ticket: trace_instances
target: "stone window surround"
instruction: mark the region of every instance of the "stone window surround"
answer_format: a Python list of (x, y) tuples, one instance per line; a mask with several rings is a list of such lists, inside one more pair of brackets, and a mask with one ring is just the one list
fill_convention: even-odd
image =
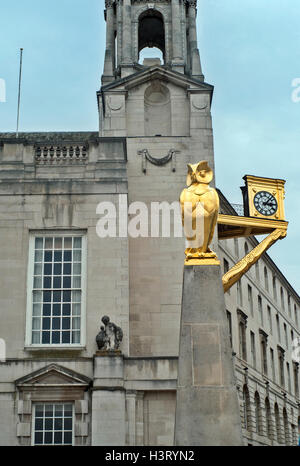
[[(287, 410), (290, 430), (293, 423), (296, 427), (299, 414), (297, 407), (294, 403), (290, 403), (291, 400), (283, 397), (283, 393), (278, 386), (270, 387), (269, 382), (265, 382), (265, 384), (258, 383), (258, 381), (249, 368), (250, 373), (248, 378), (244, 376), (245, 368), (238, 367), (237, 377), (239, 382), (237, 386), (239, 394), (241, 415), (244, 438), (254, 443), (255, 445), (263, 443), (270, 446), (284, 443), (284, 430), (282, 414), (285, 407)], [(254, 410), (254, 395), (257, 390), (260, 396), (263, 419), (263, 430), (262, 435), (265, 439), (257, 437)], [(245, 407), (244, 400), (244, 392), (245, 388), (249, 392), (250, 400), (250, 427), (247, 431), (244, 426)], [(279, 412), (279, 419), (280, 441), (277, 441), (275, 417), (275, 404), (278, 404)], [(267, 408), (266, 399), (269, 403), (269, 412), (267, 412)], [(294, 445), (298, 444), (298, 439), (294, 438)], [(290, 437), (289, 446), (293, 439)], [(268, 419), (270, 424), (267, 425)], [(239, 389), (243, 386), (243, 390)], [(267, 431), (269, 425), (269, 433)], [(270, 416), (267, 418), (267, 413)]]
[(239, 309), (237, 311), (238, 321), (239, 333), (239, 337), (240, 357), (246, 361), (247, 359), (246, 337), (246, 333), (247, 323), (248, 316)]
[(251, 406), (250, 401), (250, 397), (249, 390), (247, 384), (245, 384), (243, 388), (243, 408), (244, 424), (244, 428), (249, 431), (251, 430), (252, 426)]
[[(57, 349), (76, 350), (85, 348), (86, 340), (86, 286), (87, 264), (87, 230), (69, 229), (45, 229), (43, 230), (30, 230), (29, 233), (28, 266), (27, 271), (27, 294), (26, 317), (25, 346), (25, 350), (52, 350)], [(82, 236), (82, 268), (81, 277), (82, 281), (81, 286), (82, 291), (81, 312), (81, 340), (80, 344), (32, 344), (32, 301), (31, 297), (32, 293), (32, 282), (34, 262), (34, 241), (37, 236), (49, 237)]]
[(285, 355), (285, 351), (281, 346), (277, 345), (278, 360), (279, 364), (279, 369), (280, 385), (284, 388), (285, 383), (284, 364)]
[(271, 308), (268, 304), (267, 306), (268, 319), (269, 323), (270, 332), (271, 336), (273, 332), (273, 328), (272, 315)]
[(275, 365), (274, 352), (273, 348), (270, 348), (270, 358), (271, 362), (272, 376), (273, 381), (276, 382), (276, 378)]
[(279, 407), (277, 402), (275, 402), (274, 408), (275, 426), (275, 437), (277, 442), (279, 443), (283, 443), (282, 440), (282, 434), (281, 423)]
[(262, 435), (263, 434), (262, 407), (262, 406), (259, 393), (256, 391), (254, 395), (255, 408), (256, 432), (258, 435)]
[(256, 368), (256, 352), (255, 337), (255, 333), (252, 331), (250, 331), (250, 339), (251, 347), (252, 361), (251, 361), (254, 368)]
[(254, 312), (253, 297), (252, 287), (248, 284), (248, 302), (250, 310), (251, 315), (253, 316)]
[[(74, 431), (74, 420), (75, 416), (74, 409), (74, 403), (72, 402), (63, 403), (55, 401), (51, 403), (43, 401), (44, 402), (36, 402), (32, 404), (32, 433), (31, 440), (32, 446), (45, 446), (49, 445), (52, 446), (56, 446), (64, 445), (73, 446), (75, 438)], [(72, 425), (67, 431), (68, 433), (72, 433), (71, 439), (72, 437), (71, 443), (65, 444), (64, 441), (63, 435), (66, 431), (64, 430), (64, 420), (66, 419), (65, 414), (65, 408), (64, 408), (67, 404), (72, 406), (72, 416), (67, 416), (72, 419)], [(52, 410), (54, 410), (54, 406), (59, 405), (63, 407), (61, 416), (53, 415), (50, 417), (45, 414), (45, 405), (53, 405)], [(59, 416), (62, 420), (62, 426), (60, 430), (62, 437), (62, 443), (55, 443), (55, 434), (58, 432), (55, 428), (55, 422)], [(45, 418), (52, 419), (52, 430), (45, 430), (44, 425)], [(35, 444), (35, 436), (36, 432), (42, 434), (44, 442)], [(43, 420), (43, 428), (38, 430), (37, 431), (35, 425), (37, 417), (38, 418)], [(52, 443), (48, 444), (45, 441), (45, 437), (46, 432), (51, 432), (52, 436)], [(39, 404), (43, 406), (43, 416), (37, 416), (36, 408)]]
[(261, 353), (261, 357), (262, 371), (264, 375), (268, 375), (267, 353), (268, 335), (261, 329), (259, 329), (260, 341)]
[(289, 393), (291, 393), (291, 379), (290, 366), (289, 362), (286, 362), (287, 378), (287, 382), (288, 382), (287, 384)]
[(243, 305), (243, 300), (242, 283), (242, 277), (236, 284), (237, 295), (237, 299), (238, 305), (242, 307)]
[[(17, 395), (17, 412), (18, 416), (17, 431), (17, 436), (21, 445), (27, 446), (34, 445), (34, 440), (33, 436), (34, 430), (33, 422), (34, 420), (34, 404), (39, 403), (72, 403), (74, 406), (74, 418), (73, 445), (87, 445), (89, 441), (89, 395), (87, 391), (90, 385), (90, 379), (74, 373), (68, 369), (63, 368), (55, 364), (52, 364), (32, 374), (16, 381)], [(57, 383), (43, 383), (43, 378), (53, 374), (58, 378)], [(62, 377), (61, 383), (58, 379)]]
[(269, 291), (269, 277), (267, 268), (265, 265), (264, 270), (264, 284), (266, 291), (270, 292)]
[(276, 315), (276, 319), (277, 333), (277, 337), (279, 342), (281, 342), (281, 335), (280, 322), (280, 318), (278, 312)]
[(263, 309), (262, 298), (260, 294), (259, 294), (257, 298), (258, 306), (259, 317), (261, 322), (261, 325), (264, 325), (263, 313)]
[(293, 361), (293, 369), (294, 383), (294, 387), (295, 395), (298, 399), (299, 397), (299, 363)]
[(233, 347), (233, 342), (232, 325), (232, 319), (231, 312), (227, 310), (226, 309), (226, 313), (228, 326), (229, 335), (231, 347)]
[(265, 399), (265, 407), (266, 425), (266, 431), (267, 437), (271, 440), (273, 440), (274, 435), (273, 430), (272, 415), (270, 401), (268, 395)]

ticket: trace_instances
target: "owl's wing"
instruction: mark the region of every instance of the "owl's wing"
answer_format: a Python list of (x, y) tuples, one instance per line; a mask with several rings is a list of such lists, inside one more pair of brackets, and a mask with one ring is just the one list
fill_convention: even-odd
[(184, 225), (184, 204), (187, 200), (187, 191), (188, 190), (184, 189), (181, 194), (180, 197), (181, 214), (182, 218), (182, 225)]
[(219, 197), (216, 191), (214, 190), (213, 189), (213, 194), (215, 198), (215, 209), (213, 213), (212, 215), (211, 213), (211, 226), (209, 238), (208, 242), (208, 246), (212, 241), (215, 229), (217, 222), (219, 211)]
[(215, 229), (217, 223), (218, 215), (218, 211), (214, 213), (212, 217), (212, 220), (210, 233), (208, 241), (208, 245), (210, 245), (212, 241)]

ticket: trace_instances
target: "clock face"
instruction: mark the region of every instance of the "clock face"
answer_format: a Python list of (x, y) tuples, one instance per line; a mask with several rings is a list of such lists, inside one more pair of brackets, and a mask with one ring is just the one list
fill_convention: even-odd
[(264, 191), (260, 191), (255, 195), (254, 200), (254, 205), (257, 211), (261, 214), (265, 216), (271, 216), (275, 214), (278, 208), (278, 206), (277, 202), (275, 198), (271, 193)]

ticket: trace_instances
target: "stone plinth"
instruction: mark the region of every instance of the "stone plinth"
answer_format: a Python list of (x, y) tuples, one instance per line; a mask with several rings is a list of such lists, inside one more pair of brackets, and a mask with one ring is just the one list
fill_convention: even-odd
[(226, 318), (224, 294), (222, 285), (220, 267), (216, 265), (185, 266), (182, 303), (178, 380), (175, 430), (175, 445), (192, 446), (243, 445), (238, 401), (235, 382), (232, 355)]
[(95, 356), (106, 357), (110, 357), (121, 356), (122, 354), (121, 350), (97, 350), (95, 354)]
[(92, 446), (106, 446), (125, 445), (125, 402), (124, 379), (124, 371), (123, 356), (118, 351), (98, 351), (94, 357), (94, 379), (92, 401)]

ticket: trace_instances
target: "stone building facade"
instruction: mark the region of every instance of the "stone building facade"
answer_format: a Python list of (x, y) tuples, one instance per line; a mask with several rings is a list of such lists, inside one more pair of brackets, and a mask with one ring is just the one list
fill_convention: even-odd
[[(121, 226), (122, 215), (131, 220), (136, 212), (125, 208), (141, 201), (151, 211), (152, 202), (176, 202), (185, 183), (186, 165), (204, 159), (214, 168), (211, 110), (213, 87), (204, 81), (196, 38), (196, 5), (195, 1), (159, 0), (149, 4), (143, 0), (107, 0), (106, 5), (107, 37), (102, 87), (97, 95), (100, 124), (99, 133), (21, 133), (18, 138), (13, 133), (0, 133), (0, 392), (1, 445), (69, 444), (78, 445), (173, 445), (184, 248), (184, 237), (142, 236), (135, 238), (128, 236)], [(258, 263), (226, 296), (228, 322), (232, 343), (245, 444), (296, 444), (298, 439), (299, 411), (298, 364), (292, 359), (292, 341), (299, 337), (299, 297), (266, 253)], [(104, 314), (123, 329), (122, 354), (111, 356), (98, 355), (95, 338)], [(225, 270), (256, 245), (256, 238), (219, 241), (215, 237), (215, 245)], [(117, 213), (117, 237), (99, 238), (98, 224), (104, 208), (114, 205)], [(141, 49), (154, 45), (162, 51), (164, 61), (154, 60), (138, 64)], [(234, 214), (233, 208), (220, 192), (222, 212)]]
[[(264, 254), (256, 264), (225, 296), (228, 325), (233, 351), (238, 393), (239, 397), (243, 432), (246, 445), (298, 445), (300, 430), (299, 391), (299, 371), (297, 343), (299, 336), (299, 297), (275, 264), (268, 255)], [(219, 257), (222, 262), (224, 272), (255, 247), (258, 243), (254, 237), (219, 241)], [(237, 213), (220, 192), (222, 203), (222, 212), (233, 215)]]

